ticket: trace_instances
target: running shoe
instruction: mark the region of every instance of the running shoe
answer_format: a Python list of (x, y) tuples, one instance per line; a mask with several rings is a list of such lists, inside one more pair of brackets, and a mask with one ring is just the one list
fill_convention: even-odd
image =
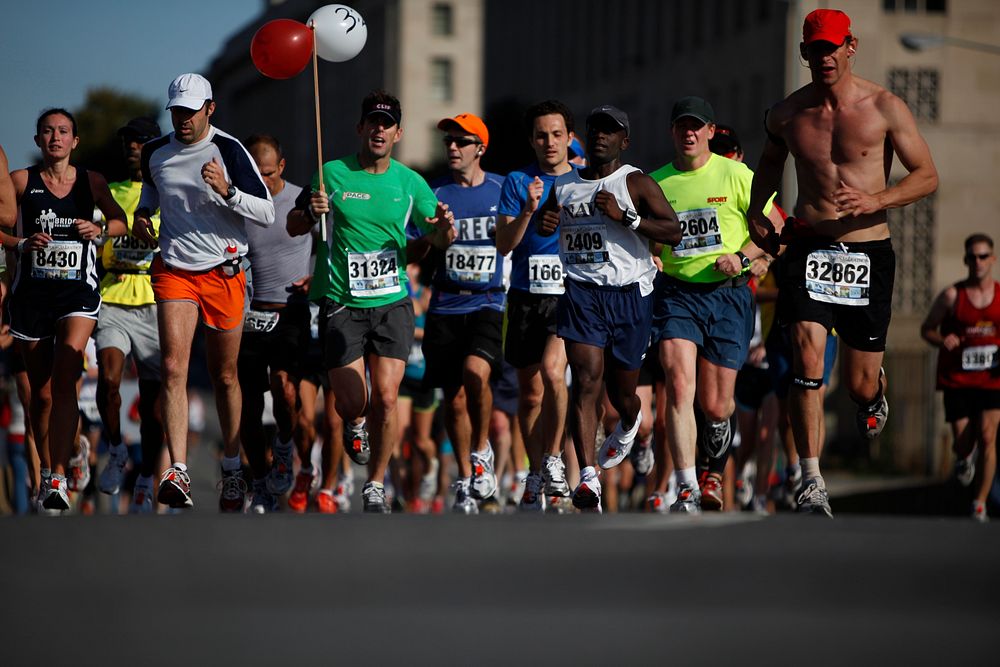
[(366, 465), (370, 459), (370, 449), (368, 433), (364, 425), (357, 430), (349, 424), (345, 424), (343, 436), (343, 445), (348, 455), (355, 464), (362, 465)]
[(717, 422), (710, 421), (706, 418), (703, 424), (703, 428), (701, 432), (701, 442), (703, 450), (710, 458), (717, 459), (721, 458), (729, 448), (732, 441), (732, 433), (731, 420), (729, 419)]
[(137, 483), (134, 487), (128, 509), (128, 514), (151, 514), (154, 512), (152, 483), (145, 485)]
[(785, 479), (778, 491), (778, 503), (784, 508), (793, 511), (797, 509), (797, 498), (802, 489), (802, 473), (800, 467), (796, 467), (793, 474), (786, 473)]
[(354, 492), (354, 484), (353, 477), (349, 475), (340, 475), (334, 490), (334, 497), (336, 501), (339, 512), (349, 512), (351, 505), (351, 497)]
[(976, 464), (978, 453), (978, 447), (974, 447), (972, 451), (965, 457), (960, 457), (956, 460), (955, 467), (955, 475), (956, 479), (962, 487), (969, 487), (972, 483), (974, 479), (976, 470)]
[(797, 512), (811, 514), (833, 518), (832, 511), (830, 506), (828, 493), (825, 487), (818, 484), (816, 479), (810, 479), (804, 486), (797, 499)]
[(754, 514), (765, 516), (770, 514), (767, 505), (767, 499), (763, 496), (754, 496), (751, 502), (750, 509)]
[(286, 451), (282, 452), (280, 447), (276, 446), (272, 449), (273, 458), (272, 465), (266, 480), (267, 487), (271, 494), (275, 496), (282, 496), (292, 488), (294, 478), (292, 470), (293, 464), (293, 456), (290, 444)]
[(971, 516), (974, 521), (981, 523), (985, 523), (989, 521), (988, 515), (985, 503), (973, 502)]
[(856, 421), (858, 429), (861, 435), (869, 440), (873, 440), (879, 436), (885, 426), (889, 412), (889, 407), (887, 399), (884, 392), (886, 386), (884, 369), (880, 369), (879, 379), (882, 392), (881, 400), (873, 406), (869, 408), (859, 408), (856, 417)]
[(248, 489), (241, 470), (237, 469), (233, 471), (227, 471), (223, 470), (221, 479), (217, 486), (220, 490), (219, 503), (220, 512), (227, 513), (242, 513), (246, 506)]
[(298, 513), (304, 513), (307, 509), (309, 499), (310, 491), (314, 476), (313, 471), (304, 471), (300, 470), (295, 479), (291, 493), (288, 498), (287, 503), (288, 508), (293, 512)]
[(526, 478), (525, 483), (525, 488), (518, 506), (519, 511), (526, 512), (542, 512), (544, 508), (543, 492), (545, 483), (541, 474), (533, 472), (530, 472)]
[(419, 500), (429, 505), (432, 502), (437, 490), (440, 465), (439, 459), (435, 458), (430, 460), (426, 473), (421, 478), (417, 494)]
[(316, 499), (317, 511), (321, 514), (334, 514), (338, 512), (338, 505), (332, 490), (324, 489), (317, 492)]
[(542, 474), (544, 485), (544, 494), (546, 506), (549, 511), (560, 513), (569, 510), (571, 491), (565, 476), (565, 464), (560, 456), (545, 456)]
[(598, 462), (601, 468), (608, 469), (615, 467), (628, 455), (634, 443), (641, 421), (641, 412), (636, 418), (634, 424), (627, 432), (623, 430), (622, 421), (618, 422), (611, 434), (607, 436), (601, 445), (598, 454)]
[(629, 459), (636, 473), (640, 475), (647, 475), (653, 468), (655, 461), (655, 457), (652, 445), (652, 437), (649, 437), (632, 448), (629, 454)]
[(193, 501), (190, 492), (190, 479), (186, 471), (182, 471), (171, 466), (162, 475), (157, 494), (158, 502), (172, 508), (188, 508), (193, 506)]
[(517, 471), (513, 477), (512, 481), (506, 501), (507, 506), (516, 509), (524, 493), (526, 479), (528, 475), (527, 471)]
[(478, 514), (478, 507), (476, 502), (471, 495), (470, 488), (471, 484), (469, 480), (458, 480), (451, 485), (451, 489), (455, 492), (455, 497), (452, 509), (452, 513), (463, 514)]
[(391, 513), (391, 506), (386, 502), (385, 490), (383, 484), (374, 482), (366, 482), (362, 490), (363, 510), (366, 513), (376, 513), (387, 514)]
[(596, 475), (582, 480), (573, 493), (572, 500), (573, 506), (583, 512), (602, 513), (601, 498), (601, 485)]
[(129, 458), (127, 448), (123, 445), (109, 448), (109, 459), (104, 469), (99, 476), (99, 490), (103, 493), (113, 495), (119, 493)]
[(79, 446), (75, 455), (71, 457), (69, 462), (70, 468), (68, 482), (69, 490), (81, 492), (86, 488), (90, 481), (91, 476), (89, 460), (90, 448), (89, 440), (81, 434), (78, 439)]
[(744, 465), (742, 473), (736, 481), (734, 485), (735, 499), (739, 507), (745, 509), (750, 509), (754, 496), (754, 483), (756, 475), (756, 465), (754, 461), (749, 461)]
[(663, 514), (667, 513), (669, 509), (669, 505), (667, 501), (667, 495), (664, 493), (652, 493), (646, 501), (646, 506), (647, 512), (654, 513), (659, 513)]
[(62, 475), (53, 474), (49, 481), (42, 503), (42, 507), (46, 510), (52, 510), (60, 512), (67, 511), (70, 507), (67, 478)]
[(488, 443), (484, 451), (473, 452), (470, 457), (473, 473), (469, 492), (474, 499), (483, 500), (490, 498), (497, 492), (497, 480), (494, 468), (494, 457), (492, 448)]
[(443, 496), (435, 496), (431, 504), (430, 513), (436, 515), (440, 515), (444, 513), (445, 505), (445, 500)]
[(721, 476), (717, 473), (705, 473), (700, 480), (701, 508), (707, 511), (721, 511), (723, 508), (723, 488)]
[(671, 513), (701, 514), (701, 492), (696, 484), (685, 483), (680, 485), (678, 491), (677, 498), (670, 508)]
[(256, 514), (265, 514), (272, 513), (278, 510), (277, 498), (269, 489), (270, 477), (253, 481), (252, 496), (252, 500), (250, 508), (251, 513)]

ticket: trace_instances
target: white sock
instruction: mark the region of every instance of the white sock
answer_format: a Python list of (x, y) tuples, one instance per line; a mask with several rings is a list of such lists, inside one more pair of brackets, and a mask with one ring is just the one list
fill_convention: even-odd
[(357, 434), (362, 432), (366, 426), (366, 419), (362, 418), (360, 422), (356, 424), (352, 423), (349, 426), (352, 432)]
[(172, 464), (172, 467), (181, 472), (185, 472), (187, 471), (187, 467), (186, 463), (182, 462), (177, 462)]
[(808, 480), (818, 478), (822, 480), (819, 467), (819, 461), (818, 457), (813, 457), (809, 458), (801, 458), (800, 463), (804, 480)]
[(231, 457), (224, 456), (222, 460), (222, 470), (226, 472), (232, 472), (241, 469), (241, 461), (239, 455)]
[(580, 477), (581, 481), (591, 481), (597, 479), (597, 474), (596, 469), (592, 466), (587, 466), (580, 471)]
[(690, 486), (697, 486), (697, 474), (696, 467), (693, 466), (688, 468), (675, 470), (675, 477), (679, 486), (686, 484)]

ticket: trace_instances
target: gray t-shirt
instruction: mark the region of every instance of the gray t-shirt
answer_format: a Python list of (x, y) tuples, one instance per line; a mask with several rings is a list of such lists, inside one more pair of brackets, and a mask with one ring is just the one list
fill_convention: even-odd
[(307, 302), (306, 293), (288, 291), (289, 285), (311, 273), (310, 255), (312, 244), (312, 235), (291, 237), (286, 230), (286, 218), (302, 188), (286, 181), (283, 189), (273, 197), (275, 212), (275, 224), (269, 227), (247, 226), (247, 232), (249, 248), (248, 257), (251, 264), (254, 301), (269, 303)]

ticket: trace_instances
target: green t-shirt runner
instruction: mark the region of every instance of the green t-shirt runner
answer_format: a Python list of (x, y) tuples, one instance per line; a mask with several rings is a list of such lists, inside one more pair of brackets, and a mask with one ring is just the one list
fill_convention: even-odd
[[(325, 297), (339, 304), (356, 308), (371, 308), (388, 305), (407, 297), (406, 254), (406, 224), (411, 221), (423, 232), (433, 231), (434, 227), (425, 221), (435, 215), (437, 200), (426, 181), (413, 170), (393, 159), (385, 173), (373, 174), (361, 168), (356, 154), (323, 164), (323, 180), (331, 208), (332, 222), (327, 244), (319, 244), (309, 299), (317, 301)], [(304, 189), (295, 207), (308, 209), (310, 192)], [(318, 190), (318, 175), (312, 180), (312, 190)]]

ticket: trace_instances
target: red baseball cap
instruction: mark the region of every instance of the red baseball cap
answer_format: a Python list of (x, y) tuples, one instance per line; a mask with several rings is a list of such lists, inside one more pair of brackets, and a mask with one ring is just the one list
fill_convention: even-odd
[(488, 146), (489, 140), (489, 132), (483, 120), (477, 116), (469, 113), (463, 113), (451, 118), (446, 118), (441, 120), (438, 124), (438, 128), (444, 130), (450, 125), (457, 125), (462, 129), (470, 134), (477, 135), (482, 142), (484, 148)]
[(811, 12), (806, 16), (803, 27), (803, 40), (805, 44), (810, 44), (816, 41), (825, 41), (837, 45), (842, 44), (851, 34), (850, 18), (842, 11), (831, 9), (818, 9)]

